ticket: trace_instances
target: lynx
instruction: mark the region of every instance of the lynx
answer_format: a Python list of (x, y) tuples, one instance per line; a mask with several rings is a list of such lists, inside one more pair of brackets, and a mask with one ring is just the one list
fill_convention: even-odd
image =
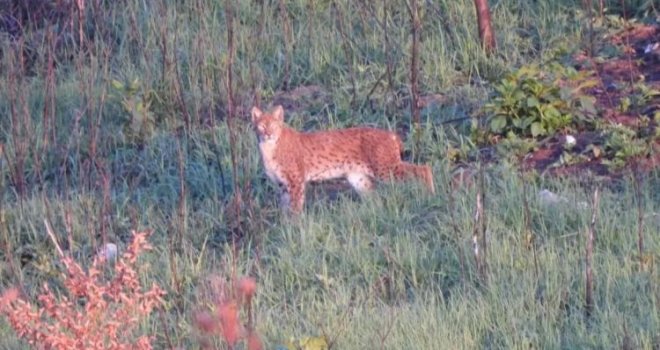
[(254, 106), (251, 111), (251, 119), (259, 140), (259, 147), (265, 171), (269, 178), (282, 188), (281, 199), (282, 206), (289, 209), (295, 214), (303, 211), (306, 183), (344, 177), (357, 192), (363, 195), (373, 189), (373, 179), (387, 180), (392, 177), (398, 180), (417, 178), (423, 182), (431, 193), (435, 193), (431, 167), (427, 165), (415, 165), (401, 160), (402, 144), (400, 138), (393, 132), (373, 128), (363, 127), (305, 133), (294, 130), (284, 123), (284, 110), (282, 106), (277, 106), (270, 112), (264, 112)]

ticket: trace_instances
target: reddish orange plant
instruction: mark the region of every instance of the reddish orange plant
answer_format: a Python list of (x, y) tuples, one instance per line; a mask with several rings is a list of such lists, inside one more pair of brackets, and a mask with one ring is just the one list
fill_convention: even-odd
[[(203, 348), (211, 348), (209, 336), (216, 335), (220, 335), (227, 345), (229, 349), (233, 349), (241, 340), (245, 341), (246, 350), (262, 350), (264, 347), (259, 337), (254, 328), (254, 320), (252, 314), (252, 299), (256, 292), (257, 284), (253, 277), (244, 277), (233, 283), (235, 290), (228, 289), (223, 281), (218, 281), (221, 283), (216, 284), (214, 292), (216, 294), (214, 303), (215, 313), (212, 313), (205, 310), (197, 312), (194, 317), (194, 323), (196, 327), (206, 338), (201, 339), (200, 344)], [(247, 313), (247, 325), (242, 325), (240, 319), (240, 308), (242, 304)]]
[(100, 254), (95, 257), (91, 266), (87, 272), (69, 256), (61, 255), (62, 262), (66, 270), (62, 277), (66, 293), (54, 293), (45, 283), (42, 291), (38, 296), (36, 305), (21, 297), (17, 289), (10, 289), (4, 292), (0, 298), (0, 314), (6, 317), (18, 336), (26, 340), (31, 346), (42, 349), (110, 349), (114, 350), (133, 349), (152, 349), (151, 342), (153, 337), (144, 335), (137, 336), (135, 331), (142, 319), (149, 315), (154, 308), (162, 305), (165, 293), (156, 283), (147, 291), (142, 291), (136, 269), (137, 259), (140, 253), (151, 248), (146, 238), (154, 231), (134, 232), (133, 240), (123, 255), (115, 262), (113, 277), (109, 279), (104, 278), (103, 266), (106, 262), (106, 254)]

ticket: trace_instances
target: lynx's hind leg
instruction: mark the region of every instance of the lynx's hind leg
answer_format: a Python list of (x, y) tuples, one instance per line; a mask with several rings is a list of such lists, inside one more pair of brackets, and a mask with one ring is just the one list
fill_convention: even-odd
[(353, 173), (349, 173), (346, 177), (347, 180), (354, 189), (361, 195), (368, 193), (373, 189), (373, 183), (371, 178), (369, 175), (362, 173), (355, 172)]

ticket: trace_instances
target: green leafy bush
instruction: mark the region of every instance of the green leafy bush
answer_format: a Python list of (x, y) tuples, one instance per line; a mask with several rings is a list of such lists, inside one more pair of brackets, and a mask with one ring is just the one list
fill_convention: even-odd
[(150, 92), (144, 92), (139, 79), (135, 78), (131, 83), (124, 83), (117, 80), (112, 80), (113, 94), (114, 99), (120, 104), (124, 113), (122, 127), (124, 135), (129, 143), (133, 143), (142, 144), (152, 137), (155, 129), (156, 121), (153, 113), (151, 110), (152, 97)]
[(630, 127), (618, 124), (612, 124), (607, 126), (604, 131), (606, 135), (606, 139), (604, 146), (606, 154), (609, 159), (605, 159), (603, 163), (612, 169), (619, 170), (625, 168), (630, 161), (651, 156), (655, 150), (657, 140), (660, 140), (659, 128), (656, 127), (655, 131), (649, 127), (650, 120), (647, 118), (642, 118), (642, 124), (638, 127)]
[(576, 130), (594, 128), (594, 117), (597, 113), (594, 98), (584, 93), (584, 89), (595, 86), (598, 82), (590, 77), (591, 73), (563, 66), (556, 62), (547, 66), (531, 65), (525, 66), (505, 77), (500, 83), (495, 86), (495, 95), (490, 103), (485, 106), (485, 110), (488, 114), (487, 129), (494, 136), (534, 138), (541, 137), (563, 131), (567, 132)]

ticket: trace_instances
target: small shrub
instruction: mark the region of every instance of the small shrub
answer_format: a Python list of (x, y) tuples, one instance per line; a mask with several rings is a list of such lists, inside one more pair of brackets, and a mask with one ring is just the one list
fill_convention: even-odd
[(120, 104), (124, 114), (122, 122), (122, 129), (127, 142), (134, 144), (143, 144), (149, 140), (154, 134), (156, 126), (156, 122), (154, 114), (151, 110), (152, 94), (141, 87), (140, 81), (136, 78), (131, 83), (123, 83), (115, 79), (111, 83), (114, 90), (113, 97)]
[(4, 292), (0, 300), (0, 313), (8, 319), (9, 323), (18, 336), (26, 340), (31, 346), (42, 349), (151, 349), (152, 336), (136, 336), (136, 331), (142, 319), (148, 316), (152, 310), (163, 303), (164, 291), (155, 283), (148, 291), (142, 291), (136, 269), (137, 259), (140, 253), (151, 248), (146, 239), (153, 231), (133, 232), (133, 240), (126, 251), (114, 266), (114, 275), (108, 282), (103, 278), (106, 254), (100, 254), (94, 258), (92, 265), (87, 272), (69, 256), (61, 257), (66, 271), (61, 278), (66, 291), (65, 295), (58, 295), (45, 284), (36, 304), (21, 298), (17, 289), (10, 289)]
[(495, 86), (495, 95), (490, 103), (485, 106), (485, 111), (490, 115), (487, 122), (488, 132), (497, 137), (514, 137), (534, 138), (546, 136), (562, 131), (574, 131), (579, 129), (592, 128), (594, 124), (593, 118), (596, 113), (594, 98), (583, 93), (583, 90), (596, 85), (597, 81), (589, 78), (591, 73), (564, 67), (557, 63), (552, 63), (542, 68), (537, 65), (524, 66), (506, 77), (501, 82)]
[[(252, 312), (252, 299), (256, 293), (257, 285), (253, 277), (244, 277), (233, 282), (234, 289), (228, 287), (224, 280), (217, 279), (212, 291), (214, 312), (203, 310), (198, 311), (194, 316), (194, 324), (203, 336), (199, 343), (203, 349), (211, 348), (211, 337), (220, 335), (222, 340), (226, 343), (229, 349), (233, 349), (243, 339), (247, 350), (260, 350), (265, 349), (254, 327), (254, 321)], [(242, 305), (247, 315), (247, 324), (242, 324), (240, 318), (240, 309)]]
[(654, 153), (657, 141), (660, 140), (659, 127), (654, 131), (648, 126), (649, 120), (643, 117), (641, 125), (637, 128), (634, 128), (618, 124), (614, 124), (610, 125), (605, 128), (606, 140), (604, 144), (604, 149), (608, 159), (604, 159), (603, 163), (613, 170), (620, 170), (626, 167), (629, 162), (649, 157)]

